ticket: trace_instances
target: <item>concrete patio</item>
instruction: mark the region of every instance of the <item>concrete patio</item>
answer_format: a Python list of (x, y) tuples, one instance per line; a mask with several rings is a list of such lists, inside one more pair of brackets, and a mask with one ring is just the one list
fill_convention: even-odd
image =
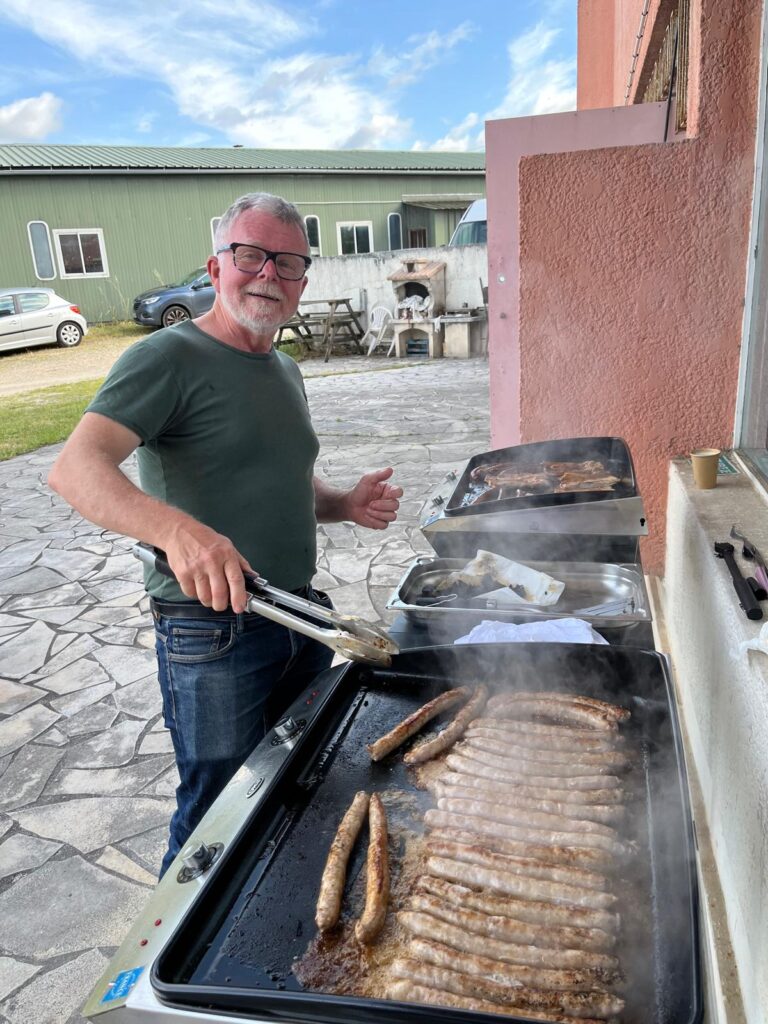
[[(60, 447), (53, 446), (0, 464), (0, 921), (0, 1021), (12, 1024), (74, 1024), (83, 1020), (78, 1009), (151, 891), (164, 848), (176, 781), (170, 740), (162, 724), (150, 625), (139, 565), (130, 553), (131, 540), (89, 525), (46, 487), (46, 474)], [(423, 501), (447, 471), (489, 445), (488, 368), (485, 360), (392, 361), (351, 359), (303, 363), (308, 399), (322, 447), (317, 472), (336, 486), (352, 484), (364, 470), (393, 464), (396, 482), (405, 489), (399, 522), (382, 534), (341, 523), (320, 527), (317, 585), (330, 592), (337, 608), (376, 620), (385, 618), (384, 603), (414, 556), (430, 549), (416, 525)]]

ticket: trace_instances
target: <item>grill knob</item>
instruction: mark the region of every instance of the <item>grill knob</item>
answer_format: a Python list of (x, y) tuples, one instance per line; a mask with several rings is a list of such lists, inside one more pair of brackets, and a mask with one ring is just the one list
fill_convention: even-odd
[(288, 739), (298, 731), (299, 727), (296, 721), (290, 715), (276, 724), (274, 728), (275, 734), (278, 739), (283, 740)]
[(183, 857), (184, 866), (191, 872), (197, 874), (202, 872), (210, 865), (216, 854), (215, 848), (209, 847), (204, 843), (201, 843), (199, 847)]
[(457, 480), (457, 475), (455, 471), (449, 471), (446, 475), (445, 480), (449, 482)]
[(435, 506), (439, 506), (443, 504), (444, 502), (444, 498), (440, 495), (439, 495), (434, 498), (433, 499), (432, 504)]

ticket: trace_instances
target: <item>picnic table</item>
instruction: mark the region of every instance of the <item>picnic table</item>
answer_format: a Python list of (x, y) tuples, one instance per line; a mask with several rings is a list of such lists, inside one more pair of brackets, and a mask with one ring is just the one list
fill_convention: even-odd
[[(350, 297), (310, 300), (302, 302), (295, 315), (278, 329), (277, 344), (281, 343), (284, 330), (290, 330), (301, 339), (308, 342), (321, 335), (321, 347), (324, 351), (324, 362), (329, 360), (335, 338), (344, 336), (355, 341), (360, 351), (359, 343), (365, 332), (359, 318), (363, 312), (353, 310)], [(306, 307), (323, 307), (313, 311)]]

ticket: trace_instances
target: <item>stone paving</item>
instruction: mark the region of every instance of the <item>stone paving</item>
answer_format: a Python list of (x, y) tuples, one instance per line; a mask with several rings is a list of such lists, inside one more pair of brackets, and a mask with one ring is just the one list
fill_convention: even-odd
[[(163, 727), (154, 663), (153, 640), (139, 566), (130, 553), (131, 540), (88, 524), (47, 488), (45, 478), (60, 445), (0, 463), (0, 922), (0, 1021), (9, 1024), (79, 1024), (88, 992), (150, 894), (164, 849), (176, 781), (170, 738)], [(303, 363), (307, 394), (322, 449), (316, 471), (336, 486), (350, 485), (366, 470), (390, 464), (405, 492), (399, 521), (383, 533), (341, 523), (320, 527), (317, 586), (330, 592), (337, 608), (375, 620), (386, 619), (385, 603), (412, 558), (430, 549), (416, 525), (425, 498), (447, 471), (489, 445), (487, 363), (483, 361), (401, 361), (350, 359)]]

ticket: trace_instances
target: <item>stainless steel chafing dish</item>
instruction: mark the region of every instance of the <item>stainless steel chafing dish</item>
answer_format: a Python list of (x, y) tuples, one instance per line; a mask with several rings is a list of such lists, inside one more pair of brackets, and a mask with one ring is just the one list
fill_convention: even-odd
[(467, 559), (433, 558), (421, 556), (409, 566), (389, 600), (386, 608), (402, 613), (410, 620), (429, 624), (440, 618), (447, 624), (460, 623), (468, 628), (485, 619), (513, 622), (523, 622), (571, 617), (582, 618), (592, 623), (596, 629), (621, 629), (636, 623), (649, 623), (651, 619), (648, 597), (642, 572), (637, 565), (579, 562), (525, 562), (530, 568), (547, 574), (564, 583), (566, 588), (556, 604), (545, 606), (522, 603), (511, 605), (493, 597), (451, 596), (450, 592), (438, 597), (425, 597), (424, 593), (449, 573), (462, 569)]
[[(481, 453), (471, 458), (463, 467), (448, 474), (426, 503), (419, 522), (423, 533), (438, 555), (445, 557), (471, 557), (482, 548), (526, 562), (531, 559), (631, 563), (639, 563), (639, 538), (648, 533), (643, 502), (638, 490), (631, 455), (623, 439), (612, 437), (586, 437), (537, 442)], [(617, 479), (610, 489), (560, 491), (546, 488), (526, 492), (502, 487), (496, 500), (477, 501), (476, 475), (483, 467), (501, 463), (528, 473), (553, 462), (581, 462), (592, 459)]]

